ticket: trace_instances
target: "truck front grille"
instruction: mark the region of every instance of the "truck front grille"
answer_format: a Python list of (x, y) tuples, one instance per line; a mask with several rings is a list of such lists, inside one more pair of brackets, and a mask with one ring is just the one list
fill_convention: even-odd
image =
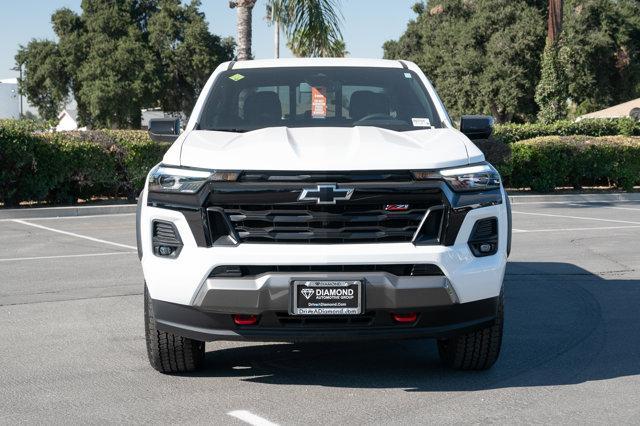
[(290, 274), (301, 273), (354, 273), (381, 272), (404, 277), (409, 276), (413, 277), (420, 276), (444, 276), (443, 272), (436, 264), (342, 264), (338, 265), (223, 265), (215, 267), (210, 273), (209, 278), (233, 278), (256, 277), (263, 274), (286, 273)]
[(407, 211), (386, 211), (383, 204), (352, 204), (336, 205), (296, 204), (290, 205), (281, 204), (277, 205), (228, 205), (222, 207), (241, 242), (272, 243), (354, 243), (377, 242), (408, 242), (412, 240), (427, 210), (427, 206), (413, 206)]

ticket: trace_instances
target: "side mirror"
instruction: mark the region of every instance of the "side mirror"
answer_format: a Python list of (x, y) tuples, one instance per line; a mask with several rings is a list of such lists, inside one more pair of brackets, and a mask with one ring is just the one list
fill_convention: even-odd
[(150, 138), (154, 141), (159, 142), (171, 142), (175, 141), (180, 133), (180, 118), (156, 118), (149, 120), (148, 130)]
[(460, 126), (460, 131), (472, 140), (483, 139), (488, 139), (493, 131), (494, 120), (492, 116), (478, 115), (465, 115), (461, 117)]

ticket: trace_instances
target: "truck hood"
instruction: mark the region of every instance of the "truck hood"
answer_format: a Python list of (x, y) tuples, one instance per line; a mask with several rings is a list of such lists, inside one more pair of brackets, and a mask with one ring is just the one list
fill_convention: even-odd
[(238, 133), (196, 130), (184, 135), (180, 156), (180, 164), (184, 166), (223, 170), (263, 170), (314, 171), (435, 169), (469, 164), (471, 158), (474, 162), (483, 160), (482, 153), (459, 132), (452, 129), (435, 129), (400, 132), (374, 127), (362, 127), (348, 128), (292, 128), (282, 127), (261, 129), (244, 133)]

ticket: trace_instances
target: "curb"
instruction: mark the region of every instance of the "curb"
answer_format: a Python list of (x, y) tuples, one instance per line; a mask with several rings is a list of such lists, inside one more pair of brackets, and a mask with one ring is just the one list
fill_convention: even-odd
[(590, 194), (562, 194), (540, 195), (508, 195), (512, 205), (513, 204), (542, 203), (559, 203), (582, 202), (603, 202), (640, 201), (640, 193), (594, 193)]
[(94, 215), (128, 214), (135, 213), (136, 209), (136, 204), (120, 204), (116, 205), (84, 206), (53, 207), (13, 209), (0, 210), (0, 220), (6, 219), (50, 218), (63, 217), (96, 216)]

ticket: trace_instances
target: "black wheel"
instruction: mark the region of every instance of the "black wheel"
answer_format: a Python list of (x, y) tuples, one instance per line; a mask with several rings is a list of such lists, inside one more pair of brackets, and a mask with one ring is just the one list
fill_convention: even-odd
[(146, 342), (148, 356), (151, 366), (158, 371), (162, 373), (169, 374), (191, 372), (195, 371), (202, 367), (204, 360), (205, 346), (204, 342), (194, 340), (163, 331), (157, 330), (154, 315), (152, 302), (145, 285), (144, 299), (145, 305), (144, 311)]
[(442, 339), (438, 341), (439, 354), (442, 361), (449, 367), (460, 370), (485, 370), (490, 368), (497, 360), (500, 352), (503, 330), (503, 298), (500, 297), (495, 324), (491, 326), (447, 339)]

